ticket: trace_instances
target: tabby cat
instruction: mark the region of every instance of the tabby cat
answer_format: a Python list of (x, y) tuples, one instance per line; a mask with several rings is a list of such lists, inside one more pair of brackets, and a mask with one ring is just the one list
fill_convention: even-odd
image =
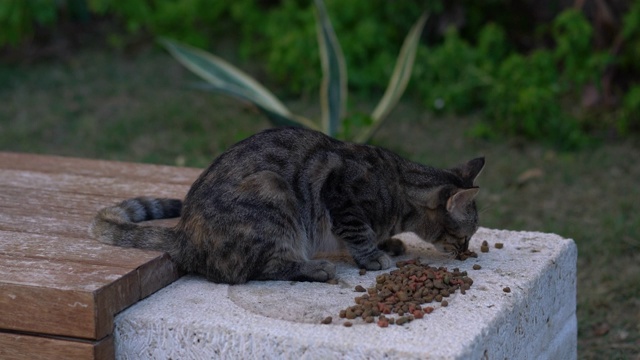
[[(141, 197), (127, 200), (99, 211), (90, 227), (91, 235), (107, 244), (166, 251), (184, 271), (199, 273), (212, 282), (236, 284), (253, 280), (292, 280), (325, 281), (335, 276), (335, 265), (326, 260), (314, 259), (314, 254), (333, 242), (343, 243), (359, 267), (371, 270), (387, 269), (393, 264), (387, 252), (396, 255), (405, 252), (404, 244), (391, 236), (403, 232), (413, 232), (443, 252), (454, 256), (468, 249), (469, 240), (478, 228), (478, 217), (474, 199), (479, 190), (473, 182), (484, 166), (484, 158), (477, 158), (451, 170), (442, 170), (408, 161), (389, 151), (378, 147), (342, 142), (315, 131), (296, 128), (279, 128), (264, 131), (237, 143), (217, 158), (193, 184), (184, 200)], [(173, 228), (137, 225), (141, 221), (180, 216), (179, 223)]]

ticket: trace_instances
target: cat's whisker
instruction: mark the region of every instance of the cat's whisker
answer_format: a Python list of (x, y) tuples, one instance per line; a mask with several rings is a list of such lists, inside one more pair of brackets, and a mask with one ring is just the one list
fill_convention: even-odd
[(480, 214), (484, 213), (485, 212), (493, 207), (492, 205), (489, 205), (485, 206), (477, 212)]
[(455, 259), (457, 257), (457, 253), (454, 251), (449, 251), (445, 253), (446, 258), (450, 260), (453, 259)]

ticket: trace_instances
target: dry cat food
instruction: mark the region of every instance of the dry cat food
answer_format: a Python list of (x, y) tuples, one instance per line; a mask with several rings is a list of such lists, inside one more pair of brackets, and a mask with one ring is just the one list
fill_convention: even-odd
[(457, 255), (456, 259), (463, 261), (471, 257), (473, 258), (477, 258), (478, 257), (477, 253), (474, 252), (470, 250), (467, 250), (467, 251), (460, 253)]
[(489, 252), (489, 246), (487, 241), (486, 240), (482, 242), (480, 250), (481, 250), (481, 252), (485, 253)]
[[(419, 319), (433, 311), (434, 307), (422, 305), (437, 301), (442, 306), (448, 306), (447, 298), (457, 290), (463, 294), (473, 285), (473, 280), (467, 276), (467, 272), (456, 268), (450, 271), (443, 267), (438, 268), (420, 264), (419, 259), (397, 262), (398, 269), (376, 276), (376, 285), (366, 289), (359, 285), (354, 288), (356, 292), (365, 290), (366, 294), (355, 297), (355, 304), (339, 312), (339, 317), (344, 319), (353, 320), (359, 318), (368, 323), (375, 322), (375, 316), (379, 327), (387, 327), (393, 324), (402, 325), (415, 319)], [(398, 315), (398, 317), (387, 316), (393, 314)]]
[(472, 268), (474, 269), (472, 270), (480, 270), (482, 268), (481, 265), (477, 264), (474, 264)]
[(508, 287), (504, 287), (503, 290), (505, 293), (510, 293), (511, 291), (512, 290)]
[(494, 246), (496, 249), (502, 249), (504, 246), (504, 244), (502, 243), (495, 243)]

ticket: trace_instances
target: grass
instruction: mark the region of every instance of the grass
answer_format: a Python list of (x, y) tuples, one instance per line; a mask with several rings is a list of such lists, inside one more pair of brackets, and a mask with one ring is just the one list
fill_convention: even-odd
[[(478, 204), (482, 207), (481, 222), (484, 227), (551, 232), (576, 240), (579, 249), (578, 278), (579, 358), (635, 359), (640, 350), (640, 227), (640, 144), (637, 139), (621, 140), (578, 152), (564, 153), (538, 145), (516, 141), (486, 142), (464, 136), (474, 123), (474, 118), (432, 117), (409, 100), (401, 104), (374, 138), (374, 142), (415, 160), (441, 167), (451, 166), (479, 155), (486, 155), (487, 166), (478, 181), (482, 189)], [(183, 86), (194, 78), (167, 55), (157, 50), (146, 49), (134, 56), (112, 54), (104, 50), (84, 50), (65, 62), (46, 62), (31, 66), (3, 65), (0, 69), (0, 151), (17, 151), (203, 167), (233, 143), (269, 126), (265, 119), (249, 107), (221, 96), (191, 90)], [(315, 99), (288, 101), (294, 111), (317, 118), (318, 111)], [(368, 110), (376, 104), (365, 100), (357, 105)]]

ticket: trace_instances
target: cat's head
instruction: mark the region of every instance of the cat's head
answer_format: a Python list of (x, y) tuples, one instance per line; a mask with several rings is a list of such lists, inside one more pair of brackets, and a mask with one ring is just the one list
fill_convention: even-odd
[(441, 252), (455, 256), (468, 250), (469, 241), (478, 229), (478, 213), (474, 199), (480, 190), (474, 183), (476, 178), (484, 167), (484, 158), (477, 158), (446, 172), (455, 180), (448, 184), (434, 187), (422, 192), (414, 198), (422, 210), (421, 218), (415, 226), (414, 233), (433, 244)]

